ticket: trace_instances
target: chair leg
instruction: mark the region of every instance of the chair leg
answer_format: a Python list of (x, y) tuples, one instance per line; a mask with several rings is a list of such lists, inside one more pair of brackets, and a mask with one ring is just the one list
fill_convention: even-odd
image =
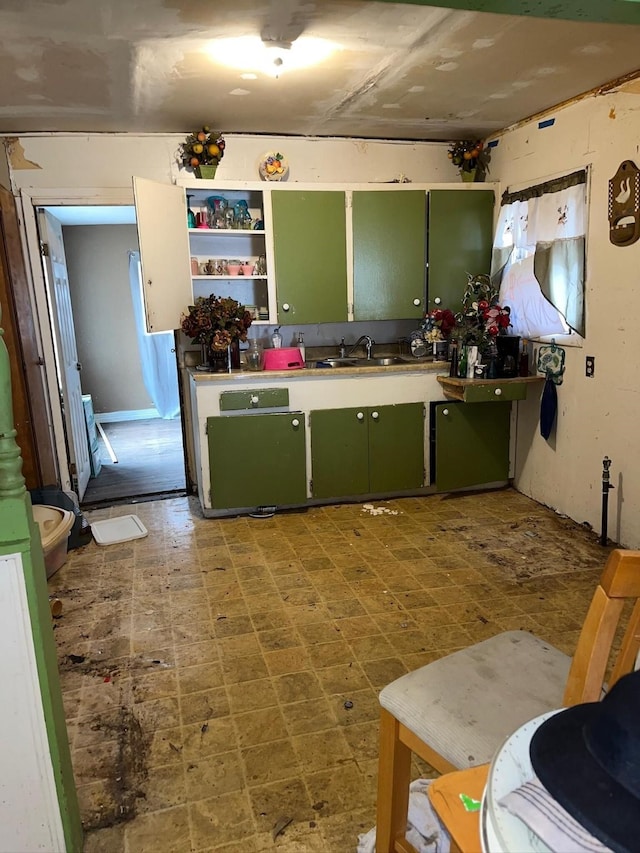
[(409, 795), (411, 760), (411, 750), (399, 740), (399, 723), (390, 713), (382, 708), (380, 724), (380, 744), (378, 778), (378, 792), (376, 834), (376, 853), (395, 853), (395, 840), (399, 838), (403, 839), (406, 831)]

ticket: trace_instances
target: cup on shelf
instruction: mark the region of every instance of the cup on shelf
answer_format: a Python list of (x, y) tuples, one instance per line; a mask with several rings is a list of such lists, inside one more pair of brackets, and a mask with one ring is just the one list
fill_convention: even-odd
[(255, 265), (252, 263), (247, 262), (247, 263), (242, 264), (242, 272), (245, 276), (249, 276), (253, 275)]
[(227, 263), (227, 271), (228, 275), (232, 276), (236, 276), (241, 274), (242, 265), (235, 263)]

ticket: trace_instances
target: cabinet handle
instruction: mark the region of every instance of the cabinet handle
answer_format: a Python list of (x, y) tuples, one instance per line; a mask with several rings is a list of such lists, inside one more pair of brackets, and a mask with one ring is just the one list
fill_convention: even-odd
[(363, 412), (358, 412), (356, 417), (357, 417), (358, 420), (361, 421), (364, 419), (364, 415)]
[(372, 419), (374, 420), (378, 420), (379, 418), (379, 414), (377, 411), (373, 411), (371, 414)]
[(256, 395), (252, 395), (250, 399), (251, 404), (253, 405), (257, 405), (259, 402), (259, 397)]
[(415, 306), (419, 306), (421, 303), (421, 299), (417, 298), (416, 297), (413, 301), (413, 305)]
[(495, 395), (497, 396), (501, 396), (502, 394), (502, 389), (500, 388), (496, 388), (494, 392)]
[(448, 416), (449, 414), (449, 410), (446, 408), (442, 410), (442, 411), (443, 416)]
[(441, 304), (441, 298), (439, 297), (435, 297), (434, 300), (434, 304), (438, 305)]
[(282, 307), (283, 311), (288, 312), (290, 309), (290, 304), (288, 303), (283, 303)]
[(299, 419), (295, 418), (294, 418), (291, 423), (294, 428), (297, 428), (300, 424), (300, 423)]

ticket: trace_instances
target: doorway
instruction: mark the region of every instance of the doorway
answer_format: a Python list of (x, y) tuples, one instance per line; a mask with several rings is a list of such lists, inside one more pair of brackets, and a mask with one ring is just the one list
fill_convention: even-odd
[[(177, 367), (172, 335), (148, 335), (138, 326), (134, 306), (136, 278), (130, 256), (138, 250), (134, 208), (130, 206), (46, 206), (38, 216), (41, 243), (50, 242), (52, 230), (59, 229), (63, 251), (57, 251), (55, 272), (50, 257), (43, 258), (68, 457), (73, 485), (82, 506), (147, 499), (186, 493), (185, 455), (179, 402), (177, 396)], [(176, 402), (168, 406), (156, 394), (157, 376), (149, 378), (147, 337), (152, 339), (153, 350), (166, 350), (159, 369), (160, 384), (175, 384)], [(82, 416), (80, 421), (69, 386), (75, 379), (82, 397)], [(61, 260), (66, 269), (67, 307), (61, 297)], [(90, 473), (81, 477), (83, 452), (88, 451)]]

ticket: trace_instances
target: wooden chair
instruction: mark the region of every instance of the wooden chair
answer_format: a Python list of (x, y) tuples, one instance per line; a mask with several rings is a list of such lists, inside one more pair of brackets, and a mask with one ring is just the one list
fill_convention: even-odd
[(416, 853), (405, 839), (412, 751), (442, 773), (489, 762), (503, 741), (526, 721), (555, 708), (599, 700), (619, 620), (626, 599), (636, 599), (608, 685), (632, 670), (640, 647), (640, 551), (613, 550), (609, 557), (586, 616), (573, 659), (526, 631), (505, 632), (429, 664), (388, 684), (380, 693), (381, 715), (377, 818), (377, 853)]

